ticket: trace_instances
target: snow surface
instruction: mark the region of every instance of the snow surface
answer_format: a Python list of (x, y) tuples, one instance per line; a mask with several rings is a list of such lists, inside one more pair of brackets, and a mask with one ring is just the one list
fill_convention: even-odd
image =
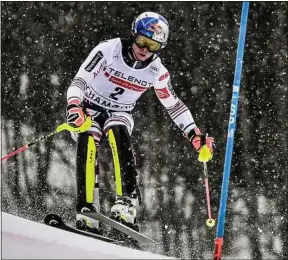
[(28, 220), (3, 212), (2, 213), (2, 257), (5, 259), (84, 259), (173, 259), (163, 256), (149, 253), (120, 246), (65, 231), (61, 230), (39, 223)]

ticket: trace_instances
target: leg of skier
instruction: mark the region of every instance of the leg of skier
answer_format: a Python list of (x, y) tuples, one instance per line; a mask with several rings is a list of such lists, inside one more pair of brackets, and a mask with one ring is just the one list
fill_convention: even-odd
[(116, 200), (114, 206), (111, 208), (110, 217), (125, 224), (138, 231), (140, 230), (136, 224), (136, 205), (138, 200), (136, 191), (137, 185), (137, 172), (135, 168), (135, 162), (130, 137), (134, 123), (130, 114), (123, 112), (115, 112), (106, 122), (104, 128), (109, 141), (113, 156), (114, 171), (115, 175), (116, 195)]
[(77, 141), (77, 155), (76, 164), (77, 204), (76, 208), (77, 212), (76, 219), (76, 226), (81, 229), (86, 229), (90, 231), (95, 231), (99, 229), (99, 221), (93, 219), (83, 215), (80, 213), (95, 211), (95, 199), (99, 201), (99, 198), (94, 198), (95, 190), (95, 186), (97, 182), (96, 179), (98, 176), (97, 170), (99, 170), (99, 167), (97, 167), (97, 160), (100, 140), (102, 135), (99, 124), (93, 120), (92, 124), (92, 128), (87, 132), (79, 134), (76, 138), (74, 137)]

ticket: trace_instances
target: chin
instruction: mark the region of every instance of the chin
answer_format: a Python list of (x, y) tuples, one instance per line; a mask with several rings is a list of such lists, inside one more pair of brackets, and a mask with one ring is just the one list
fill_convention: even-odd
[(140, 61), (144, 61), (148, 59), (148, 57), (146, 56), (142, 57), (144, 56), (138, 55), (137, 54), (137, 59)]

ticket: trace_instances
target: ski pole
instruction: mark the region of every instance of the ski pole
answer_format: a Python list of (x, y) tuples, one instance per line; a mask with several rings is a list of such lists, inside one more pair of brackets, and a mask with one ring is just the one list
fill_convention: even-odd
[(213, 227), (215, 224), (215, 220), (213, 219), (212, 218), (210, 202), (210, 195), (209, 188), (208, 177), (207, 162), (212, 159), (212, 154), (207, 146), (208, 145), (204, 145), (199, 152), (198, 161), (203, 162), (204, 170), (204, 178), (206, 194), (207, 206), (208, 214), (208, 218), (206, 222), (206, 225), (210, 227)]
[(64, 123), (58, 126), (54, 131), (47, 135), (41, 137), (28, 144), (27, 144), (20, 148), (16, 150), (1, 158), (1, 161), (5, 160), (26, 150), (33, 145), (42, 141), (43, 140), (48, 138), (64, 130), (71, 131), (69, 132), (79, 133), (87, 131), (91, 126), (92, 124), (91, 118), (89, 117), (87, 117), (84, 123), (80, 126), (75, 128), (68, 124), (69, 123)]
[(242, 68), (244, 51), (245, 47), (245, 42), (247, 22), (248, 16), (249, 6), (249, 2), (244, 1), (242, 5), (241, 19), (240, 24), (239, 35), (235, 67), (233, 87), (231, 104), (229, 120), (228, 129), (228, 133), (227, 137), (226, 146), (225, 158), (221, 192), (219, 214), (218, 213), (217, 235), (215, 241), (214, 255), (213, 260), (221, 260), (223, 242), (226, 208), (227, 200), (228, 196), (229, 182), (231, 167), (233, 149), (233, 145), (235, 133), (238, 103)]

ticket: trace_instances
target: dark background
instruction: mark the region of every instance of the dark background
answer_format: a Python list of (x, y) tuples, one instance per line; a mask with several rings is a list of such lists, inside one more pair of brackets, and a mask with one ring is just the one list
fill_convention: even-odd
[[(56, 126), (65, 121), (66, 91), (79, 67), (89, 53), (101, 40), (129, 36), (132, 21), (143, 11), (154, 11), (163, 15), (170, 23), (170, 36), (167, 48), (161, 54), (163, 62), (172, 75), (172, 83), (176, 93), (191, 110), (198, 126), (215, 137), (217, 148), (212, 161), (208, 163), (212, 210), (212, 216), (218, 216), (224, 158), (241, 9), (241, 2), (1, 2), (1, 104), (2, 156), (31, 141), (54, 130)], [(287, 62), (287, 2), (251, 2), (250, 6), (238, 114), (225, 229), (223, 255), (227, 257), (262, 259), (288, 259), (288, 194), (287, 145), (288, 141)], [(153, 90), (144, 93), (134, 111), (135, 127), (132, 138), (135, 147), (144, 206), (139, 212), (143, 233), (163, 241), (163, 245), (150, 249), (154, 252), (182, 258), (211, 258), (216, 230), (205, 225), (207, 214), (202, 165), (197, 160), (197, 155), (162, 107)], [(23, 217), (40, 222), (49, 211), (61, 214), (66, 221), (72, 222), (75, 216), (75, 144), (67, 133), (62, 133), (2, 163), (2, 210)], [(102, 211), (107, 212), (114, 197), (113, 169), (108, 145), (104, 143), (100, 158)]]

